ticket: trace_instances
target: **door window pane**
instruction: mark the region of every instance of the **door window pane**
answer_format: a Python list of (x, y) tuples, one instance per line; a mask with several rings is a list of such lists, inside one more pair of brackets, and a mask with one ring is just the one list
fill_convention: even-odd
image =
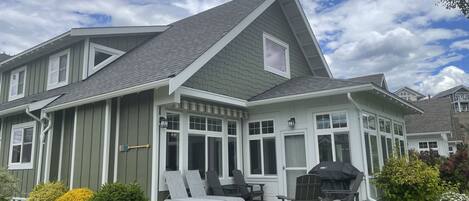
[(306, 167), (306, 159), (305, 142), (304, 135), (294, 135), (290, 136), (285, 136), (285, 153), (286, 167)]
[(166, 170), (169, 171), (174, 171), (179, 169), (179, 134), (174, 132), (167, 132), (166, 141)]
[(336, 161), (351, 163), (350, 156), (350, 151), (349, 138), (349, 134), (347, 133), (335, 133), (334, 136), (335, 147), (336, 157)]
[(197, 135), (189, 135), (188, 138), (188, 169), (191, 170), (199, 170), (199, 171), (203, 178), (204, 178), (205, 174), (205, 136)]
[(229, 176), (233, 176), (232, 171), (236, 169), (237, 169), (237, 139), (234, 137), (229, 137), (228, 140), (228, 160)]
[(317, 129), (326, 129), (330, 128), (330, 116), (327, 114), (323, 115), (317, 115), (316, 118), (317, 125)]
[(261, 159), (261, 149), (260, 140), (251, 140), (249, 141), (250, 149), (250, 162), (251, 174), (262, 174)]
[(208, 154), (207, 152), (208, 158), (208, 170), (211, 171), (216, 171), (220, 177), (223, 175), (223, 170), (222, 165), (223, 167), (222, 152), (222, 138), (214, 137), (208, 137)]
[(263, 141), (264, 164), (264, 174), (267, 175), (275, 175), (277, 174), (276, 161), (276, 155), (275, 138), (264, 138)]
[(320, 162), (327, 161), (333, 161), (332, 148), (332, 146), (331, 135), (319, 135), (318, 138), (319, 154)]

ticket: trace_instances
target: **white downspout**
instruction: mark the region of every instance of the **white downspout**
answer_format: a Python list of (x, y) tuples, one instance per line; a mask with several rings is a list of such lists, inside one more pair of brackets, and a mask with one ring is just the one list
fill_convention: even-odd
[(350, 92), (348, 92), (347, 95), (348, 100), (355, 106), (358, 112), (359, 128), (359, 132), (361, 137), (362, 155), (364, 159), (364, 174), (366, 175), (365, 182), (366, 189), (365, 189), (367, 197), (368, 198), (372, 197), (371, 196), (369, 191), (370, 187), (369, 184), (368, 171), (367, 162), (368, 164), (366, 153), (366, 149), (365, 140), (362, 128), (363, 128), (362, 113), (362, 109), (352, 97)]
[[(43, 147), (45, 135), (50, 129), (51, 127), (51, 123), (50, 119), (47, 115), (47, 113), (41, 113), (42, 118), (39, 118), (30, 112), (30, 108), (28, 106), (25, 111), (26, 114), (31, 117), (35, 120), (39, 122), (41, 125), (40, 142), (38, 162), (38, 171), (36, 180), (36, 184), (39, 184), (41, 176), (42, 160), (43, 151)], [(45, 121), (47, 122), (47, 126), (44, 128)]]

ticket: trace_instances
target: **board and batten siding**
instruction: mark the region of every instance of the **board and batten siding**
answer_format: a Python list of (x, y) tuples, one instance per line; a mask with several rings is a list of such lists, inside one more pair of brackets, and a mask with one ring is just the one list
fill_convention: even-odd
[[(61, 166), (57, 167), (61, 169), (60, 179), (57, 175), (58, 180), (62, 181), (68, 187), (70, 183), (71, 173), (72, 155), (73, 139), (75, 111), (73, 107), (72, 109), (68, 109), (63, 113), (63, 111), (59, 111), (62, 115), (59, 116), (65, 115), (64, 116), (62, 125), (62, 118), (60, 121), (61, 124), (60, 127), (63, 125), (63, 147), (61, 151), (62, 153), (62, 161)], [(54, 136), (57, 134), (59, 135), (61, 131), (54, 130), (55, 133)], [(60, 147), (60, 143), (55, 143), (52, 145)], [(51, 176), (53, 175), (51, 171)], [(55, 125), (59, 123), (57, 122)], [(52, 172), (52, 166), (51, 169)]]
[(274, 74), (264, 70), (263, 51), (263, 32), (267, 33), (289, 44), (290, 64), (291, 78), (295, 77), (313, 75), (290, 27), (281, 9), (280, 5), (277, 2), (272, 5), (223, 49), (183, 85), (185, 86), (243, 99), (248, 99), (287, 80), (287, 78)]
[[(19, 197), (26, 198), (36, 183), (37, 171), (38, 163), (40, 131), (40, 124), (36, 122), (35, 142), (34, 147), (33, 165), (33, 169), (19, 170), (9, 170), (10, 173), (20, 180), (19, 187), (19, 192), (14, 195), (14, 197)], [(10, 149), (11, 135), (11, 130), (13, 125), (28, 122), (34, 121), (32, 118), (24, 114), (22, 114), (3, 118), (2, 131), (2, 137), (0, 155), (0, 164), (2, 168), (8, 169)], [(39, 115), (36, 112), (35, 115)]]

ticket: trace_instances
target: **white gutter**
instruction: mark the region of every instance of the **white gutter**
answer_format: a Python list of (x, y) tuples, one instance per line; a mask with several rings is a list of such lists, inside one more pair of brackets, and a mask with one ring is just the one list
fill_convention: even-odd
[(27, 108), (29, 104), (24, 104), (26, 105), (22, 105), (11, 108), (5, 110), (1, 110), (0, 112), (0, 116), (2, 116), (13, 113), (22, 112)]
[[(362, 128), (363, 128), (362, 114), (362, 110), (360, 106), (358, 104), (352, 97), (351, 93), (349, 92), (347, 95), (348, 100), (355, 106), (358, 112), (359, 118), (358, 116), (359, 124), (359, 132), (361, 137), (362, 155), (365, 162), (368, 163), (367, 157), (366, 154), (366, 149), (365, 140)], [(364, 163), (364, 167), (363, 165), (364, 171), (364, 175), (366, 175), (365, 182), (366, 189), (365, 190), (367, 195), (367, 199), (371, 197), (369, 190), (370, 186), (369, 187), (368, 170), (367, 164)]]
[(429, 135), (433, 135), (448, 134), (452, 132), (448, 131), (439, 131), (437, 132), (428, 132), (424, 133), (426, 132), (422, 133), (407, 133), (406, 136), (414, 136)]
[(148, 83), (115, 91), (103, 94), (90, 97), (66, 103), (51, 107), (43, 109), (43, 111), (47, 112), (47, 113), (60, 110), (77, 106), (86, 104), (105, 100), (125, 95), (139, 92), (151, 89), (159, 88), (163, 86), (165, 86), (169, 84), (169, 78), (165, 78), (167, 79), (160, 80), (153, 82)]

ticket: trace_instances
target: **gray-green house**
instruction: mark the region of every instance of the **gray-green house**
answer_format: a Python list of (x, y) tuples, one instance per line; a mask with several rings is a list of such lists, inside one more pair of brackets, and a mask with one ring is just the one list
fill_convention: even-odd
[[(241, 168), (249, 181), (265, 183), (267, 200), (275, 200), (274, 195), (293, 193), (295, 176), (302, 174), (319, 162), (328, 160), (349, 162), (367, 174), (361, 189), (361, 200), (374, 200), (377, 191), (370, 182), (374, 172), (382, 166), (391, 154), (404, 154), (406, 148), (404, 115), (423, 111), (389, 92), (383, 75), (374, 75), (346, 80), (333, 78), (298, 0), (235, 0), (210, 10), (165, 26), (86, 28), (74, 29), (25, 51), (0, 63), (1, 81), (0, 108), (1, 128), (0, 165), (8, 169), (21, 180), (21, 192), (15, 196), (15, 200), (24, 200), (35, 184), (59, 179), (71, 188), (88, 187), (95, 190), (102, 184), (112, 182), (138, 182), (152, 200), (163, 200), (166, 189), (162, 175), (167, 170), (217, 170), (223, 183), (231, 183), (231, 170)], [(400, 150), (393, 150), (394, 142), (400, 146)]]

